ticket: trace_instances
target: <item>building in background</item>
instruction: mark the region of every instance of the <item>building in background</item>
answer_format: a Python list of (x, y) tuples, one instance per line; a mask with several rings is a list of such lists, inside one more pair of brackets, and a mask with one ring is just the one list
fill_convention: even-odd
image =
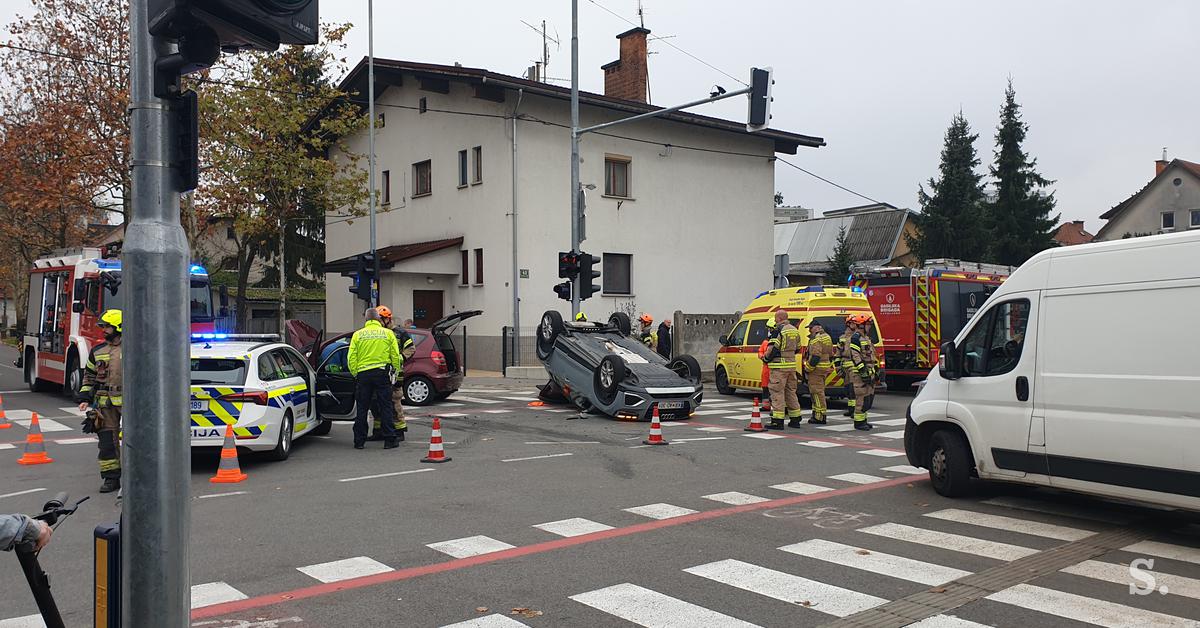
[(1096, 242), (1200, 228), (1200, 164), (1180, 159), (1166, 160), (1155, 161), (1155, 176), (1140, 190), (1099, 217), (1108, 221), (1095, 236)]
[(1089, 243), (1096, 237), (1087, 231), (1084, 225), (1085, 221), (1081, 220), (1074, 220), (1062, 224), (1055, 231), (1052, 237), (1061, 246), (1069, 246)]
[(916, 267), (919, 262), (910, 251), (905, 234), (916, 235), (913, 210), (897, 208), (887, 203), (880, 203), (827, 211), (820, 217), (809, 220), (775, 225), (775, 255), (789, 255), (788, 281), (793, 286), (822, 284), (831, 267), (827, 260), (833, 256), (841, 228), (845, 228), (850, 252), (855, 262), (865, 267), (898, 266)]
[(787, 222), (792, 222), (812, 219), (815, 211), (811, 208), (806, 208), (799, 206), (775, 206), (774, 223), (776, 224)]

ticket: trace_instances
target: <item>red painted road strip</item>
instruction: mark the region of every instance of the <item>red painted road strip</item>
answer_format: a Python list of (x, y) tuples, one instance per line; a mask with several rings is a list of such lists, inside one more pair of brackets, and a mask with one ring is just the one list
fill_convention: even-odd
[[(815, 441), (833, 443), (847, 447), (885, 451), (899, 452), (904, 453), (904, 449), (889, 448), (831, 438), (824, 438), (801, 435), (787, 434), (782, 434), (777, 431), (769, 431), (768, 433), (784, 438), (805, 441)], [(729, 428), (729, 425), (722, 425), (703, 423), (688, 420), (686, 424), (704, 427), (720, 427)]]
[(564, 538), (487, 554), (398, 570), (331, 583), (325, 583), (284, 592), (208, 606), (193, 611), (190, 617), (194, 620), (221, 616), (269, 606), (392, 582), (396, 582), (520, 557), (539, 554), (604, 540), (624, 537), (651, 531), (748, 512), (822, 500), (926, 481), (922, 478), (903, 477), (890, 480), (808, 495), (802, 495), (713, 510), (572, 537)]

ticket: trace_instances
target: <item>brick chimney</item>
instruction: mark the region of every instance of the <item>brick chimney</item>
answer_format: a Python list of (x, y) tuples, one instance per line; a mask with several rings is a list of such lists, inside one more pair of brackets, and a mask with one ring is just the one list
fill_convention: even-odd
[(1168, 166), (1170, 162), (1164, 159), (1160, 159), (1155, 161), (1155, 176), (1157, 176), (1163, 172)]
[(619, 59), (601, 66), (605, 73), (605, 88), (604, 92), (606, 96), (645, 103), (648, 85), (647, 36), (651, 31), (642, 27), (637, 27), (617, 35), (619, 43)]

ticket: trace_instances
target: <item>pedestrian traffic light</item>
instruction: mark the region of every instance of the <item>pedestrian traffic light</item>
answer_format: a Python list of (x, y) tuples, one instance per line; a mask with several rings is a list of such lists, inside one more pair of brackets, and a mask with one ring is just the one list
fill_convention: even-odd
[(751, 68), (751, 83), (750, 87), (747, 122), (746, 129), (751, 132), (762, 130), (768, 127), (771, 118), (770, 111), (770, 105), (772, 101), (773, 70), (769, 68)]
[(554, 285), (554, 291), (559, 298), (567, 301), (571, 301), (571, 297), (572, 281), (567, 281)]
[(579, 259), (578, 254), (571, 252), (558, 252), (558, 276), (561, 278), (573, 278), (579, 274)]
[(602, 258), (581, 252), (579, 255), (579, 271), (580, 275), (578, 279), (580, 286), (580, 301), (584, 300), (601, 291), (601, 285), (592, 283), (592, 281), (597, 279), (602, 275), (600, 271), (593, 267), (600, 262)]
[(152, 35), (174, 39), (186, 38), (202, 30), (210, 34), (205, 38), (215, 37), (222, 50), (233, 51), (246, 48), (268, 51), (275, 51), (280, 44), (312, 45), (318, 42), (319, 21), (318, 0), (149, 0), (149, 29)]
[(373, 305), (374, 261), (372, 254), (361, 254), (356, 257), (356, 269), (353, 278), (354, 284), (349, 288), (349, 292), (356, 295), (357, 298)]

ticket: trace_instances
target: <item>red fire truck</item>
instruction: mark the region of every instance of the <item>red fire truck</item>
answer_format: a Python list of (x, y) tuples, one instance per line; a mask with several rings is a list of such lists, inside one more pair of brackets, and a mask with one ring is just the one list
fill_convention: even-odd
[(886, 267), (852, 274), (851, 285), (864, 289), (875, 314), (887, 367), (885, 375), (889, 390), (906, 390), (916, 381), (922, 380), (938, 362), (941, 344), (953, 339), (991, 294), (1008, 277), (1011, 267), (949, 260), (930, 260), (924, 268)]
[[(82, 382), (82, 366), (92, 348), (103, 341), (103, 335), (97, 326), (100, 314), (109, 309), (125, 309), (125, 301), (121, 283), (121, 263), (118, 257), (105, 257), (98, 248), (83, 248), (65, 251), (36, 260), (30, 272), (27, 318), (22, 351), (18, 364), (24, 370), (24, 378), (32, 391), (42, 391), (54, 384), (60, 385), (65, 395), (74, 398)], [(215, 322), (210, 284), (207, 272), (201, 265), (190, 265), (191, 332), (213, 332)]]

